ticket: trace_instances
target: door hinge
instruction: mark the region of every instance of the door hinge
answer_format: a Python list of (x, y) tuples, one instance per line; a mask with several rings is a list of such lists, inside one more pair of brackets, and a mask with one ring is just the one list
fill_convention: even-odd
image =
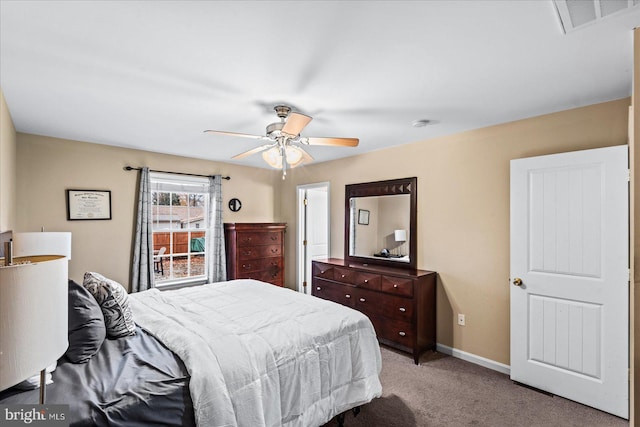
[(308, 204), (308, 199), (305, 198), (303, 201), (304, 205), (307, 206)]
[(307, 239), (303, 240), (302, 244), (303, 242), (303, 246), (307, 246), (307, 240), (305, 240)]
[(303, 281), (303, 287), (305, 290), (307, 286), (307, 282), (305, 281)]
[(629, 168), (627, 171), (627, 181), (630, 182), (631, 180), (631, 172)]

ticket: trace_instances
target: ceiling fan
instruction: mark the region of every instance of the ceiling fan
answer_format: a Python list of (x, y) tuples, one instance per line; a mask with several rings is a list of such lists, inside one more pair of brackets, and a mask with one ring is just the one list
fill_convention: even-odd
[(308, 137), (300, 136), (300, 132), (305, 128), (312, 119), (312, 117), (296, 112), (291, 112), (291, 107), (284, 105), (276, 105), (274, 109), (280, 121), (267, 125), (265, 136), (214, 130), (205, 130), (205, 132), (256, 139), (267, 142), (257, 147), (232, 157), (232, 159), (240, 159), (250, 155), (262, 152), (263, 159), (271, 166), (277, 169), (283, 169), (283, 179), (285, 178), (287, 165), (292, 168), (304, 163), (312, 162), (314, 158), (303, 149), (301, 145), (319, 145), (356, 147), (360, 141), (356, 138)]

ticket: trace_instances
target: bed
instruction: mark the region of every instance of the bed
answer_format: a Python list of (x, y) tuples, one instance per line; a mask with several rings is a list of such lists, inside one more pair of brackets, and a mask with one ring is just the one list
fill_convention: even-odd
[[(156, 289), (128, 295), (132, 317), (136, 324), (135, 334), (115, 339), (107, 339), (86, 363), (69, 363), (64, 356), (53, 373), (53, 384), (47, 386), (47, 403), (69, 404), (71, 426), (95, 425), (272, 426), (320, 426), (351, 409), (355, 409), (381, 395), (379, 376), (381, 365), (380, 351), (374, 330), (368, 318), (356, 311), (337, 304), (254, 280), (241, 279), (162, 292)], [(37, 390), (21, 392), (10, 389), (0, 393), (0, 404), (37, 402)]]

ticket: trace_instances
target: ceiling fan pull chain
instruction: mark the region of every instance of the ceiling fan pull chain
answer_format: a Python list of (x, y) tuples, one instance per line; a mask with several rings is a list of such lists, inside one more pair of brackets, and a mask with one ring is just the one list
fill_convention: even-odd
[(283, 174), (282, 179), (285, 180), (286, 176), (287, 162), (286, 151), (285, 147), (287, 142), (286, 139), (283, 139), (281, 145), (281, 150), (282, 164)]

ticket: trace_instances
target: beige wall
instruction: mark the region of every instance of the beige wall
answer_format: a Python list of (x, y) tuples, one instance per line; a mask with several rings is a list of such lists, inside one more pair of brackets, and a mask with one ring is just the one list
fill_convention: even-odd
[(6, 231), (15, 228), (16, 212), (16, 133), (14, 125), (2, 91), (0, 89), (0, 231)]
[[(283, 184), (280, 218), (290, 224), (287, 236), (287, 252), (294, 254), (296, 205), (294, 196), (296, 185), (330, 181), (331, 229), (331, 257), (343, 257), (344, 188), (346, 184), (416, 176), (418, 181), (418, 268), (438, 271), (437, 306), (437, 342), (442, 344), (509, 365), (509, 163), (511, 159), (627, 143), (627, 131), (629, 98), (610, 102), (405, 145), (329, 162), (314, 164), (292, 170)], [(289, 254), (286, 274), (290, 287), (294, 287), (295, 263)], [(457, 326), (455, 320), (456, 313), (466, 314), (466, 327)]]
[[(108, 146), (18, 133), (17, 167), (19, 216), (14, 231), (38, 231), (43, 227), (48, 231), (72, 231), (72, 259), (70, 263), (70, 277), (80, 281), (85, 271), (97, 271), (125, 285), (129, 285), (131, 250), (137, 200), (137, 184), (138, 172), (122, 170), (124, 166), (148, 166), (152, 169), (201, 174), (219, 174), (232, 176), (230, 181), (223, 181), (224, 222), (274, 222), (275, 199), (274, 190), (281, 176), (275, 171)], [(82, 189), (111, 190), (112, 202), (112, 221), (67, 221), (65, 189)], [(235, 214), (227, 208), (228, 199), (238, 197), (242, 202), (242, 209)]]

